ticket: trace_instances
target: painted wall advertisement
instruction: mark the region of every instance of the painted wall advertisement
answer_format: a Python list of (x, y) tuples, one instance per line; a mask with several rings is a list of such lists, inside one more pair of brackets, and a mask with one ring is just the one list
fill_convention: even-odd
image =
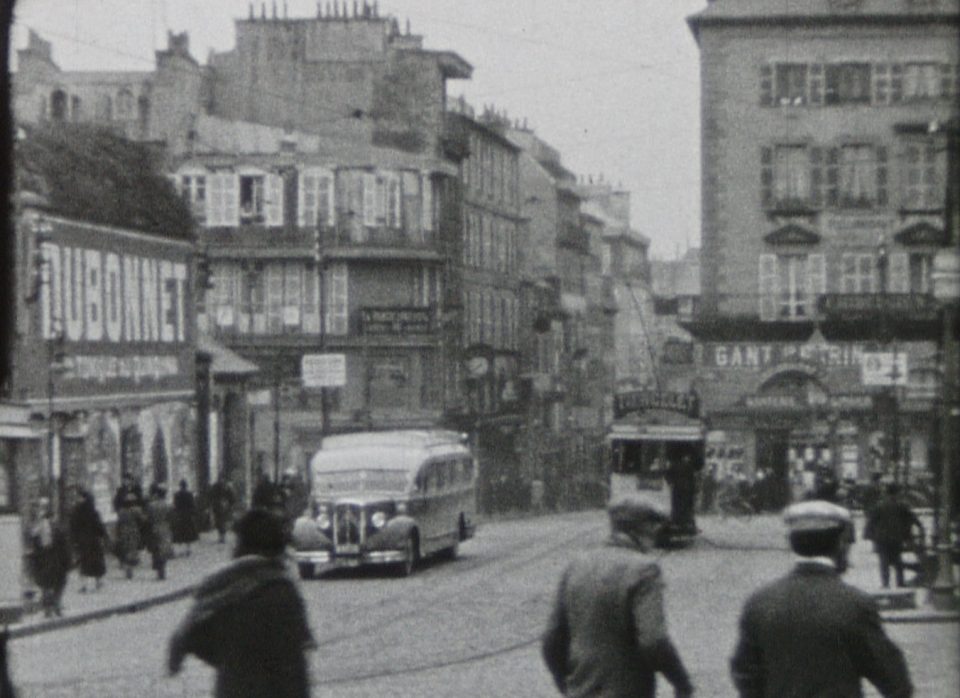
[[(35, 351), (45, 363), (57, 356), (56, 395), (63, 398), (101, 394), (192, 391), (194, 379), (195, 328), (191, 298), (191, 243), (105, 227), (53, 219), (37, 253), (43, 261), (33, 335), (40, 338), (47, 351)], [(47, 370), (34, 371), (34, 391), (46, 390)]]

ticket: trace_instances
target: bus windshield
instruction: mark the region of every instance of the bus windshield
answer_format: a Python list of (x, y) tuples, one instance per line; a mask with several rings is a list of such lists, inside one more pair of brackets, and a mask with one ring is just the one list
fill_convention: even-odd
[(331, 472), (315, 473), (314, 490), (317, 495), (350, 493), (355, 492), (404, 492), (407, 487), (407, 472), (400, 470), (374, 469), (359, 469)]

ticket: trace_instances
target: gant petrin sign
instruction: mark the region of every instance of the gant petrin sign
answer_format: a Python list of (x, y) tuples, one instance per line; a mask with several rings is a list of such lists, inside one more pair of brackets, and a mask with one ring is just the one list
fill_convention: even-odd
[(62, 342), (65, 372), (58, 377), (58, 394), (83, 393), (91, 387), (118, 389), (192, 389), (194, 374), (194, 319), (190, 302), (192, 246), (187, 243), (124, 230), (56, 220), (38, 250), (42, 260), (38, 324), (42, 340)]

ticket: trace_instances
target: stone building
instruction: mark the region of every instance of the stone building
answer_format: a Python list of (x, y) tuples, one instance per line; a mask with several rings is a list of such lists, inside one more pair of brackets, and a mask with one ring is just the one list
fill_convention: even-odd
[(750, 0), (715, 0), (688, 21), (701, 51), (702, 137), (702, 294), (700, 311), (687, 326), (697, 339), (702, 403), (710, 428), (741, 452), (743, 468), (771, 483), (765, 505), (777, 508), (810, 487), (816, 473), (831, 472), (839, 479), (863, 480), (874, 472), (907, 479), (928, 479), (936, 440), (935, 400), (938, 390), (937, 316), (930, 288), (933, 255), (946, 241), (944, 217), (946, 155), (944, 137), (930, 131), (930, 123), (955, 115), (960, 69), (960, 7), (956, 0), (797, 0), (787, 4)]

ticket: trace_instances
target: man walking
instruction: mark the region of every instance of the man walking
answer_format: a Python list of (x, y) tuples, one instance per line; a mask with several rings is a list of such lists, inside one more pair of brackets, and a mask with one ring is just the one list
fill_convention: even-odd
[(315, 646), (302, 599), (293, 580), (286, 574), (283, 558), (286, 543), (282, 521), (272, 513), (254, 508), (240, 519), (235, 528), (237, 541), (232, 562), (203, 581), (197, 590), (193, 607), (174, 633), (169, 645), (168, 668), (171, 675), (178, 673), (187, 654), (193, 654), (216, 669), (217, 675), (214, 695), (220, 698), (306, 698), (310, 692), (305, 651)]
[(786, 696), (829, 696), (833, 698), (861, 698), (861, 678), (867, 678), (885, 698), (907, 698), (912, 695), (912, 686), (903, 654), (884, 633), (876, 604), (868, 595), (844, 583), (840, 576), (847, 566), (851, 517), (846, 509), (828, 502), (816, 500), (799, 503), (785, 509), (784, 518), (788, 528), (790, 546), (799, 558), (793, 572), (753, 594), (744, 607), (740, 620), (740, 636), (731, 664), (732, 677), (741, 698), (782, 698)]
[(659, 566), (643, 553), (649, 551), (668, 518), (639, 500), (625, 499), (610, 506), (611, 537), (604, 547), (575, 559), (564, 571), (542, 643), (542, 654), (560, 692), (568, 698), (592, 697), (597, 698), (648, 698), (656, 695), (656, 672), (662, 673), (673, 685), (677, 697), (691, 696), (693, 688), (686, 670), (667, 633), (663, 602), (663, 584)]

